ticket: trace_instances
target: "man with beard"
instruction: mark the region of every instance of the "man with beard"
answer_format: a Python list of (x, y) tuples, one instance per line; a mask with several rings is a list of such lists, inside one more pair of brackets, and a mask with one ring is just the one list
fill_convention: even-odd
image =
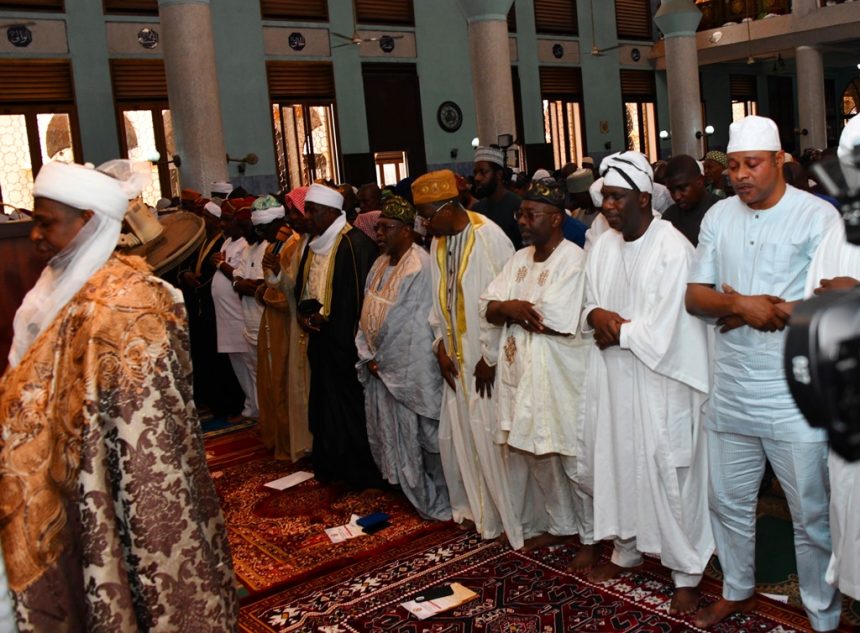
[(508, 190), (504, 183), (504, 154), (500, 148), (491, 147), (479, 147), (475, 150), (474, 169), (475, 194), (479, 201), (473, 209), (489, 218), (503, 230), (516, 249), (521, 248), (522, 240), (514, 214), (519, 209), (521, 201), (520, 197)]
[(343, 198), (338, 191), (315, 183), (308, 191), (304, 204), (313, 236), (304, 249), (295, 290), (299, 324), (309, 335), (308, 356), (310, 368), (310, 386), (308, 416), (313, 439), (312, 460), (316, 477), (323, 482), (342, 482), (354, 489), (378, 487), (381, 481), (368, 444), (363, 391), (354, 369), (358, 360), (355, 341), (367, 274), (377, 256), (377, 246), (361, 231), (348, 224), (343, 208)]
[(433, 333), (428, 320), (422, 316), (429, 315), (432, 304), (430, 260), (425, 250), (413, 243), (415, 208), (396, 194), (384, 197), (376, 231), (383, 253), (375, 262), (368, 275), (356, 344), (359, 356), (358, 377), (364, 386), (368, 436), (372, 454), (384, 478), (391, 484), (399, 486), (421, 516), (428, 519), (451, 520), (451, 511), (439, 452), (438, 433), (442, 380), (432, 351)]
[(524, 241), (531, 245), (517, 252), (481, 295), (481, 312), (490, 323), (502, 327), (496, 393), (499, 439), (508, 445), (507, 467), (512, 498), (517, 504), (527, 550), (563, 542), (578, 533), (584, 550), (593, 549), (591, 499), (576, 487), (578, 422), (575, 414), (582, 402), (586, 361), (591, 340), (582, 338), (579, 326), (585, 287), (585, 255), (582, 249), (564, 237), (564, 189), (552, 179), (530, 183), (517, 216)]
[(695, 247), (698, 243), (698, 237), (700, 226), (705, 214), (709, 208), (719, 201), (718, 197), (707, 189), (704, 177), (696, 160), (692, 156), (682, 154), (673, 157), (667, 162), (665, 177), (665, 183), (675, 203), (665, 211), (662, 217), (673, 224)]

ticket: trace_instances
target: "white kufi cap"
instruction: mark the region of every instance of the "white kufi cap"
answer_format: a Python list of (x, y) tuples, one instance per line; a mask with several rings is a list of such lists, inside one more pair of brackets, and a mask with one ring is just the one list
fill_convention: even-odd
[(782, 149), (777, 125), (774, 121), (766, 117), (750, 115), (730, 125), (729, 136), (729, 141), (726, 153), (758, 151), (778, 151)]

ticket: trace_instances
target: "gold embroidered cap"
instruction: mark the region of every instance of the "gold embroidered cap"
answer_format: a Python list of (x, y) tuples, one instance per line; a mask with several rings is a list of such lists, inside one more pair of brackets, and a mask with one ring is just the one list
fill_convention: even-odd
[(430, 172), (417, 178), (412, 184), (413, 201), (415, 205), (424, 204), (445, 200), (453, 199), (458, 197), (458, 191), (456, 178), (453, 172), (449, 170), (441, 170)]
[(414, 223), (416, 212), (415, 208), (405, 199), (396, 195), (384, 192), (382, 196), (382, 207), (380, 217), (388, 218), (398, 220), (410, 226)]

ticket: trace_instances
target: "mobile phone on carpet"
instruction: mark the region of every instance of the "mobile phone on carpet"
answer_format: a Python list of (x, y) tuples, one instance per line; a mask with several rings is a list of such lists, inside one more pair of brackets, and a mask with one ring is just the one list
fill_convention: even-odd
[(451, 585), (442, 585), (444, 586), (435, 587), (427, 589), (420, 595), (414, 598), (414, 602), (418, 603), (437, 599), (449, 596), (454, 594), (454, 591)]

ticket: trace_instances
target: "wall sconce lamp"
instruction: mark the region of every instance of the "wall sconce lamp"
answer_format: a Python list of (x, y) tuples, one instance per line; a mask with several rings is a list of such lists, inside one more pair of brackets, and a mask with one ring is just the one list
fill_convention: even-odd
[(497, 138), (497, 143), (500, 148), (504, 151), (511, 147), (514, 143), (513, 135), (509, 134), (500, 134)]
[(172, 164), (177, 167), (181, 167), (182, 162), (181, 157), (177, 154), (172, 155), (170, 159), (162, 161), (159, 153), (156, 150), (148, 159), (148, 161), (155, 165), (167, 165)]
[(249, 153), (242, 158), (231, 158), (229, 154), (226, 155), (226, 160), (228, 164), (231, 162), (235, 162), (239, 163), (237, 167), (239, 173), (244, 175), (247, 165), (256, 165), (259, 159), (257, 155), (253, 153)]
[(804, 128), (800, 128), (800, 129), (796, 128), (794, 131), (796, 135), (797, 134), (803, 136), (807, 136), (809, 133), (808, 129)]
[(663, 129), (665, 130), (660, 130), (659, 134), (659, 138), (663, 140), (671, 139), (671, 132), (667, 130)]
[(709, 136), (714, 134), (715, 130), (714, 126), (708, 124), (705, 128), (704, 132), (698, 130), (695, 134), (696, 138), (699, 139), (703, 138), (703, 136)]

